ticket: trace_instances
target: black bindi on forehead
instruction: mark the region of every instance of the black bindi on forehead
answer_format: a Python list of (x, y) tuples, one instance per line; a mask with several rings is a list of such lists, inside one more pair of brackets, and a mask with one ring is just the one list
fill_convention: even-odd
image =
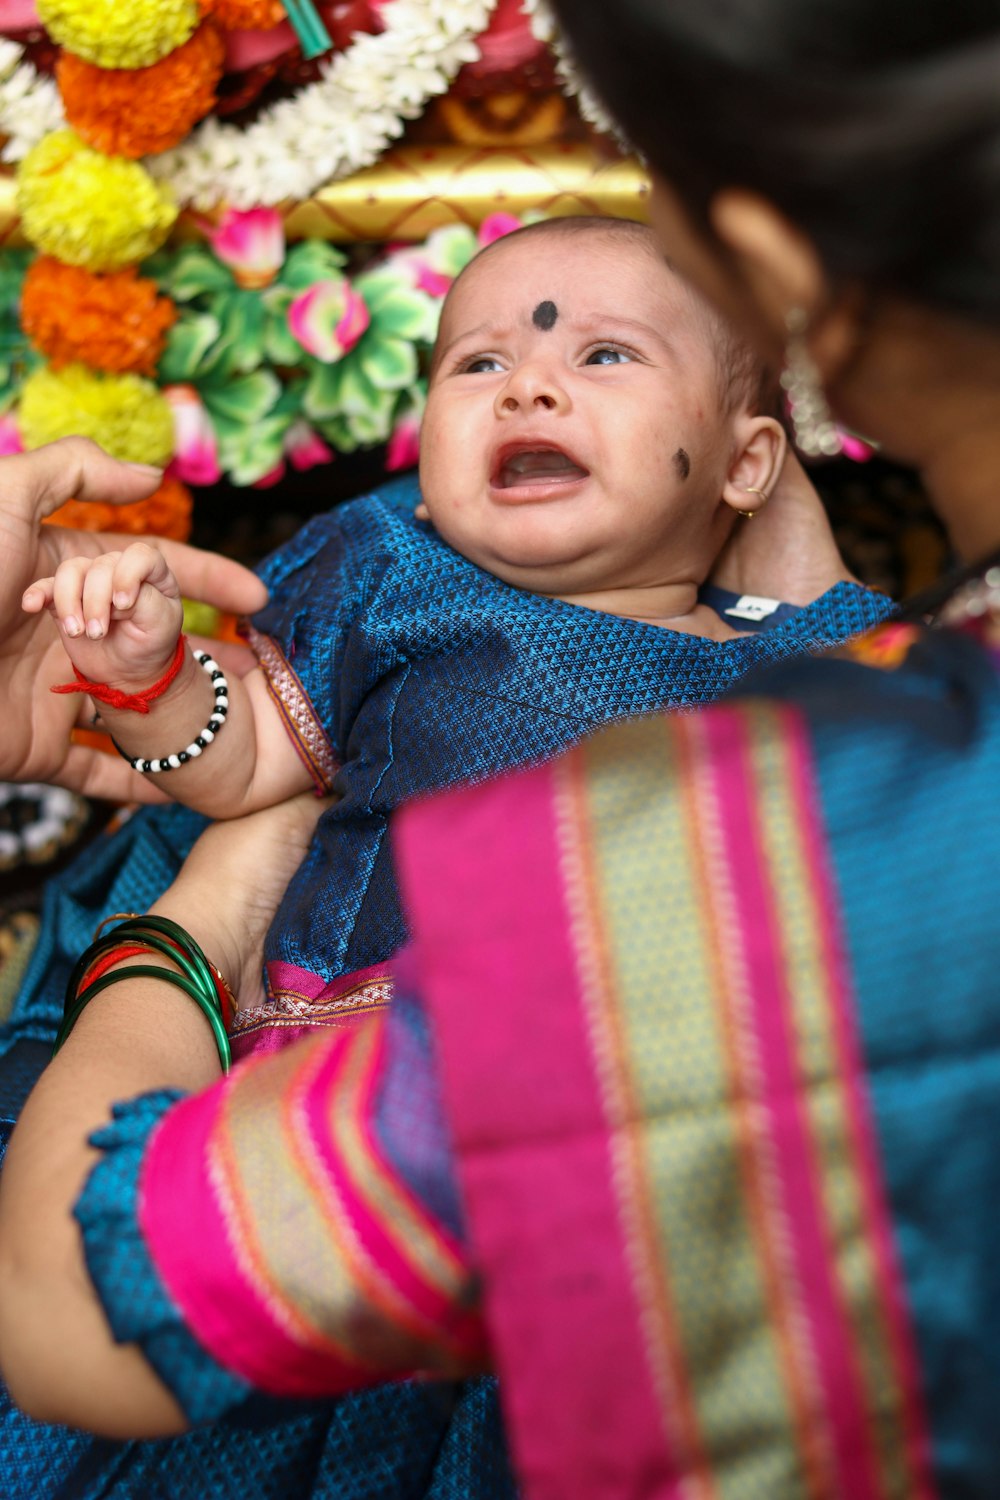
[(550, 300), (544, 300), (537, 305), (532, 314), (532, 321), (535, 327), (544, 331), (548, 331), (555, 325), (558, 315), (558, 310), (555, 303)]
[(689, 455), (683, 448), (679, 448), (673, 456), (673, 461), (682, 480), (689, 477), (691, 465)]

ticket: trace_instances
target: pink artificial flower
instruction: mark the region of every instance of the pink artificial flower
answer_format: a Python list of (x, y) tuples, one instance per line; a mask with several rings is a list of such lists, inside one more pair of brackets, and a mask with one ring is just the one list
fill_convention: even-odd
[(509, 213), (497, 212), (487, 217), (481, 225), (477, 236), (480, 247), (484, 248), (498, 239), (523, 227), (521, 220)]
[(7, 456), (23, 452), (23, 445), (14, 413), (9, 412), (0, 417), (0, 456)]
[(281, 215), (273, 208), (260, 207), (249, 210), (227, 209), (219, 224), (208, 236), (215, 254), (230, 268), (239, 286), (246, 288), (262, 288), (274, 281), (285, 259), (285, 237)]
[(387, 471), (393, 471), (415, 467), (419, 460), (420, 442), (420, 420), (415, 411), (411, 409), (401, 419), (395, 427), (388, 442), (385, 465)]
[(353, 348), (368, 327), (370, 316), (363, 298), (350, 287), (346, 279), (319, 281), (295, 299), (288, 308), (288, 323), (290, 331), (306, 352), (325, 363), (335, 363)]
[(163, 394), (171, 405), (174, 423), (175, 451), (170, 466), (170, 473), (184, 482), (197, 486), (216, 484), (223, 475), (218, 460), (216, 434), (209, 414), (193, 386), (181, 384), (163, 387)]
[(252, 483), (251, 487), (258, 489), (265, 489), (277, 485), (286, 475), (286, 464), (282, 458), (277, 465)]
[(293, 466), (296, 470), (303, 471), (332, 461), (334, 456), (332, 451), (319, 435), (306, 421), (299, 419), (291, 424), (284, 438), (284, 450)]
[(436, 298), (444, 298), (454, 280), (453, 276), (436, 270), (427, 261), (417, 257), (413, 257), (412, 265), (415, 273), (415, 287)]

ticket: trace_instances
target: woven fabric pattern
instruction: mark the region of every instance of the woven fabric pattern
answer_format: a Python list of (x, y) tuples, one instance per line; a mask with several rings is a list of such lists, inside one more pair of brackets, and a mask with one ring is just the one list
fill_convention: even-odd
[[(381, 962), (406, 938), (386, 840), (387, 816), (406, 799), (549, 758), (603, 724), (667, 708), (687, 708), (713, 701), (757, 667), (833, 646), (883, 620), (893, 609), (887, 598), (844, 583), (768, 632), (717, 642), (605, 614), (515, 589), (468, 562), (412, 516), (420, 491), (409, 477), (313, 520), (263, 566), (272, 601), (253, 621), (272, 647), (263, 660), (277, 695), (305, 692), (339, 769), (333, 785), (341, 800), (324, 817), (309, 855), (293, 881), (268, 945), (267, 959), (299, 966), (327, 979)], [(302, 743), (302, 753), (315, 760), (315, 743)]]

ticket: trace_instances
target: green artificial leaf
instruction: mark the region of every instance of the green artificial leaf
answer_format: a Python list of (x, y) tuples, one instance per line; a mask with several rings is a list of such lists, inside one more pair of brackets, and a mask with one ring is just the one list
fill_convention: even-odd
[(274, 469), (282, 461), (284, 436), (290, 423), (289, 418), (269, 416), (263, 420), (248, 426), (221, 416), (215, 423), (220, 463), (232, 483), (242, 486), (250, 485)]
[(362, 346), (359, 344), (350, 356), (341, 362), (342, 371), (340, 389), (341, 409), (343, 414), (349, 417), (356, 414), (380, 409), (386, 393), (375, 386), (364, 373), (359, 353)]
[(162, 289), (178, 302), (185, 303), (207, 293), (232, 289), (235, 284), (231, 273), (206, 246), (195, 243), (182, 245), (178, 251), (162, 251), (143, 264), (142, 272), (156, 280)]
[(302, 402), (303, 410), (310, 419), (320, 421), (327, 420), (340, 416), (342, 409), (342, 399), (341, 390), (344, 371), (344, 361), (332, 365), (310, 361), (311, 368)]
[(307, 383), (303, 378), (297, 378), (282, 384), (281, 394), (271, 411), (271, 415), (286, 415), (293, 420), (297, 419), (303, 415), (303, 401)]
[(238, 374), (250, 373), (261, 364), (265, 353), (264, 345), (265, 311), (258, 293), (236, 288), (226, 293), (216, 293), (209, 299), (209, 306), (221, 325), (213, 373)]
[(387, 265), (359, 275), (354, 282), (354, 288), (364, 299), (373, 318), (384, 301), (401, 290), (406, 290), (408, 285), (401, 272)]
[(327, 242), (316, 240), (303, 240), (292, 246), (288, 252), (278, 279), (280, 285), (298, 294), (320, 281), (339, 279), (347, 257)]
[(441, 303), (419, 291), (401, 286), (390, 294), (381, 298), (377, 310), (372, 313), (372, 322), (379, 335), (412, 341), (421, 341), (431, 345), (436, 335)]
[(374, 408), (364, 413), (353, 413), (348, 418), (349, 430), (360, 445), (370, 446), (386, 441), (390, 436), (393, 425), (393, 403), (386, 411), (379, 411)]
[(339, 417), (316, 423), (317, 429), (335, 451), (343, 453), (350, 453), (355, 451), (359, 445), (351, 431), (346, 418)]
[(275, 407), (281, 392), (281, 386), (277, 376), (272, 371), (259, 369), (241, 377), (221, 379), (217, 377), (203, 383), (199, 388), (202, 397), (214, 420), (225, 419), (235, 424), (250, 425), (261, 423)]
[(359, 360), (364, 377), (380, 391), (397, 391), (411, 385), (417, 377), (418, 369), (417, 354), (413, 344), (396, 338), (368, 337), (361, 342)]
[(165, 348), (158, 367), (160, 383), (167, 384), (190, 382), (210, 367), (213, 361), (212, 356), (221, 332), (219, 321), (209, 313), (196, 313), (186, 309), (169, 330)]
[(269, 288), (262, 298), (264, 310), (264, 348), (269, 359), (276, 365), (295, 368), (301, 366), (304, 350), (291, 333), (288, 324), (288, 308), (294, 299), (292, 294), (286, 287)]

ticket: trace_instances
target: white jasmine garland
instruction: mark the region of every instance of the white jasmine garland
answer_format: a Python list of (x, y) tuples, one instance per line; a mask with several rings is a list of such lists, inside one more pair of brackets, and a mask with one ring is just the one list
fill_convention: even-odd
[[(206, 211), (221, 202), (240, 209), (308, 198), (320, 187), (371, 165), (402, 132), (405, 121), (420, 116), (432, 96), (445, 93), (458, 70), (481, 55), (474, 39), (485, 29), (497, 0), (395, 0), (383, 10), (384, 30), (376, 35), (361, 34), (331, 59), (320, 79), (267, 110), (246, 130), (208, 118), (181, 146), (143, 161), (152, 176), (169, 184), (179, 205)], [(56, 84), (23, 60), (23, 48), (0, 39), (0, 133), (9, 137), (1, 158), (19, 161), (45, 134), (65, 124)]]
[(580, 73), (571, 49), (563, 37), (547, 0), (522, 0), (522, 10), (529, 16), (533, 35), (551, 49), (555, 57), (557, 75), (564, 86), (566, 93), (575, 98), (581, 115), (600, 132), (613, 138), (626, 151), (630, 147), (621, 129), (608, 113), (600, 100)]
[(49, 132), (61, 128), (64, 122), (61, 100), (54, 79), (42, 75), (29, 63), (23, 61), (24, 48), (8, 40), (0, 39), (0, 135), (7, 137), (0, 159), (6, 162), (18, 162)]
[(459, 67), (479, 57), (475, 37), (485, 29), (496, 0), (395, 0), (382, 11), (386, 29), (376, 35), (361, 34), (329, 63), (322, 78), (292, 98), (275, 104), (245, 131), (209, 118), (180, 146), (144, 162), (154, 176), (169, 183), (179, 203), (203, 211), (222, 201), (238, 209), (309, 197), (320, 186), (349, 175), (376, 161), (391, 141), (401, 134), (404, 121), (419, 116), (432, 96), (446, 92)]

